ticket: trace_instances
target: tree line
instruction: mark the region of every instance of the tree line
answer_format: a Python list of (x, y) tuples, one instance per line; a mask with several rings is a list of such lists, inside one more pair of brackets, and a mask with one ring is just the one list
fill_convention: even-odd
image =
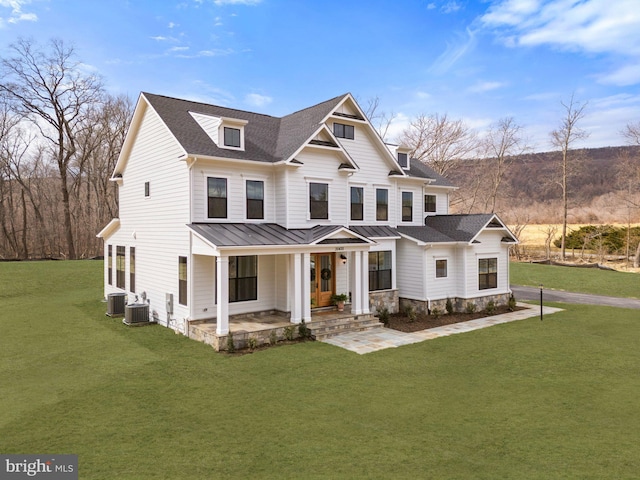
[[(9, 54), (0, 59), (0, 259), (55, 258), (85, 258), (100, 255), (103, 247), (95, 234), (117, 214), (117, 187), (110, 179), (133, 112), (133, 103), (128, 97), (108, 95), (100, 76), (86, 67), (78, 58), (74, 49), (57, 38), (42, 46), (30, 40), (20, 39), (9, 47)], [(501, 119), (484, 131), (474, 131), (462, 121), (441, 113), (420, 114), (395, 138), (387, 138), (396, 115), (379, 111), (379, 98), (365, 101), (365, 112), (384, 140), (410, 147), (412, 156), (453, 180), (463, 179), (452, 200), (452, 210), (463, 213), (498, 212), (518, 232), (532, 217), (531, 200), (508, 180), (516, 165), (526, 163), (532, 152), (523, 127), (512, 116)], [(564, 259), (572, 204), (576, 202), (576, 183), (586, 172), (584, 157), (574, 145), (589, 134), (579, 127), (588, 105), (572, 97), (561, 103), (562, 113), (549, 135), (557, 151), (548, 153), (552, 167), (543, 176), (534, 171), (527, 180), (532, 184), (558, 193), (561, 200), (553, 204), (552, 220), (563, 225), (560, 243)], [(627, 150), (624, 158), (619, 158), (615, 179), (619, 210), (627, 222), (637, 221), (640, 210), (640, 160)], [(640, 123), (630, 122), (621, 134), (630, 145), (640, 145)]]

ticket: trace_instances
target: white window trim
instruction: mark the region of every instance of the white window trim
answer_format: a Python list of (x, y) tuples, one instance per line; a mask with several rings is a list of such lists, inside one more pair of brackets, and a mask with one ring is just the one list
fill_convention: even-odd
[[(349, 211), (348, 213), (349, 223), (355, 223), (353, 224), (364, 223), (366, 220), (366, 215), (367, 193), (367, 183), (352, 182), (347, 185), (347, 197), (349, 200)], [(362, 220), (351, 220), (351, 187), (362, 188), (363, 192), (362, 203), (363, 201), (363, 216)]]
[[(392, 224), (391, 193), (391, 185), (374, 185), (374, 196), (373, 200), (374, 204), (374, 219), (375, 223), (388, 224)], [(382, 189), (387, 190), (387, 220), (377, 220), (377, 189)]]
[[(250, 176), (242, 174), (241, 177), (242, 177), (243, 199), (244, 221), (248, 223), (264, 223), (267, 218), (267, 182), (268, 176), (258, 176), (260, 175)], [(247, 193), (246, 189), (247, 181), (259, 181), (263, 182), (263, 219), (251, 219), (247, 218)]]
[[(400, 190), (400, 222), (403, 224), (413, 223), (415, 216), (415, 195), (413, 190)], [(403, 203), (403, 193), (411, 193), (411, 209), (412, 211), (410, 220), (403, 220), (403, 213), (402, 211), (404, 206)]]
[[(244, 126), (249, 122), (245, 120), (221, 117), (221, 122), (218, 128), (218, 140), (219, 138), (218, 147), (221, 148), (231, 150), (241, 151), (245, 151), (245, 143)], [(240, 130), (240, 147), (228, 146), (224, 144), (224, 127), (232, 128)]]
[[(204, 217), (205, 221), (228, 222), (230, 221), (230, 176), (226, 175), (212, 174), (204, 173)], [(226, 218), (208, 217), (208, 178), (217, 178), (226, 179), (227, 185), (227, 214)]]
[[(434, 273), (434, 279), (437, 281), (441, 281), (449, 278), (449, 260), (451, 260), (447, 257), (433, 257)], [(441, 261), (443, 260), (447, 262), (446, 267), (446, 272), (448, 274), (443, 277), (438, 277), (437, 274), (437, 261)]]
[[(307, 221), (330, 222), (332, 219), (332, 210), (331, 206), (332, 202), (332, 189), (331, 184), (333, 179), (329, 178), (315, 177), (304, 177), (307, 184), (306, 193), (306, 215)], [(310, 183), (318, 183), (327, 184), (328, 196), (328, 219), (323, 219), (311, 218), (310, 205)]]

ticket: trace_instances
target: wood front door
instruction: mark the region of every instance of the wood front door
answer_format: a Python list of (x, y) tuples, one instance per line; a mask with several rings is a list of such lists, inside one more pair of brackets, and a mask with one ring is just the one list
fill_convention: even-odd
[(310, 274), (311, 276), (311, 304), (312, 308), (330, 306), (332, 303), (331, 298), (335, 291), (335, 253), (323, 253), (321, 254), (311, 254), (310, 258), (311, 262)]

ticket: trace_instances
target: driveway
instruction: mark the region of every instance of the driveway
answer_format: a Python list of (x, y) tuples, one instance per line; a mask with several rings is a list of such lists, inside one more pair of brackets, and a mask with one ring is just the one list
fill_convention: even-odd
[[(599, 305), (617, 307), (623, 308), (640, 309), (640, 300), (634, 299), (605, 296), (544, 289), (543, 292), (543, 302), (559, 302), (580, 304)], [(517, 300), (526, 300), (539, 301), (540, 297), (540, 289), (536, 287), (531, 287), (512, 285), (511, 288)]]

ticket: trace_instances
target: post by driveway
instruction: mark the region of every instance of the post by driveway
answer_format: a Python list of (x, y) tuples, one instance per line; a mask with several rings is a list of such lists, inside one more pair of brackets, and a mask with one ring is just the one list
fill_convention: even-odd
[[(598, 295), (562, 291), (558, 290), (543, 289), (543, 301), (548, 302), (557, 302), (596, 305), (609, 306), (623, 308), (640, 309), (640, 299), (622, 298)], [(521, 300), (539, 301), (540, 297), (540, 289), (537, 287), (533, 287), (512, 285), (511, 288), (516, 299)]]

